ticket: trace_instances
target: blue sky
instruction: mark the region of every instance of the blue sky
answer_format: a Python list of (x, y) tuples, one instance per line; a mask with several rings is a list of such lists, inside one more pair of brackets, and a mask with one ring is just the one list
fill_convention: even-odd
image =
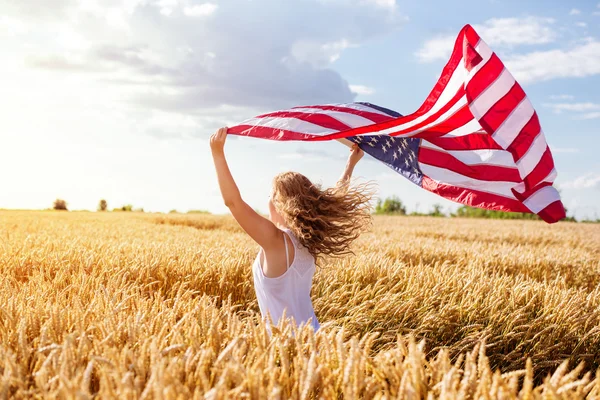
[[(407, 114), (418, 108), (434, 84), (451, 51), (454, 38), (463, 25), (470, 22), (521, 83), (537, 111), (558, 171), (557, 183), (570, 216), (600, 218), (600, 162), (598, 157), (600, 112), (600, 3), (593, 1), (452, 1), (334, 0), (277, 1), (273, 0), (210, 1), (176, 0), (47, 0), (42, 8), (36, 0), (0, 4), (0, 44), (5, 51), (0, 68), (1, 106), (0, 135), (0, 208), (47, 208), (57, 196), (67, 200), (71, 209), (95, 209), (101, 197), (107, 199), (111, 208), (129, 204), (151, 211), (205, 209), (218, 213), (227, 211), (220, 199), (207, 139), (218, 126), (232, 125), (257, 114), (298, 105), (355, 101), (367, 101)], [(342, 172), (348, 149), (339, 143), (274, 142), (230, 136), (225, 150), (244, 199), (265, 212), (271, 179), (279, 171), (296, 170), (325, 185), (333, 184)], [(382, 165), (364, 157), (354, 174), (378, 183), (380, 196), (398, 195), (411, 210), (428, 211), (434, 203), (441, 203), (447, 212), (457, 205), (424, 191)]]

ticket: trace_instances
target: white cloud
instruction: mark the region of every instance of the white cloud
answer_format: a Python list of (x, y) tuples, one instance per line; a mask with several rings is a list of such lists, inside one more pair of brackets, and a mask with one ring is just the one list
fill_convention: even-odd
[(578, 9), (573, 8), (573, 9), (570, 10), (569, 15), (577, 15), (581, 14), (581, 11)]
[(23, 16), (38, 21), (64, 18), (68, 15), (68, 10), (76, 6), (76, 0), (45, 0), (42, 7), (38, 0), (18, 0), (20, 1), (3, 2), (2, 7), (3, 14)]
[(347, 6), (347, 7), (364, 6), (372, 8), (377, 8), (386, 10), (390, 10), (394, 11), (396, 7), (396, 0), (317, 0), (320, 2), (326, 4), (335, 4)]
[(341, 39), (341, 40), (333, 42), (326, 43), (320, 46), (324, 54), (328, 54), (329, 62), (331, 63), (335, 62), (341, 55), (342, 51), (348, 48), (353, 47), (357, 47), (357, 45), (352, 44), (346, 39)]
[(593, 112), (587, 113), (581, 116), (581, 119), (587, 120), (588, 119), (599, 119), (600, 117), (600, 111), (596, 111), (598, 112)]
[(544, 106), (549, 107), (553, 109), (555, 113), (560, 113), (564, 111), (580, 112), (593, 111), (597, 110), (600, 111), (600, 104), (597, 104), (589, 102), (583, 103), (560, 103), (544, 104)]
[(0, 16), (0, 32), (3, 32), (10, 36), (14, 36), (21, 35), (27, 32), (29, 30), (26, 26), (22, 21), (18, 19), (5, 16)]
[(590, 76), (600, 74), (600, 41), (592, 38), (587, 38), (585, 43), (576, 46), (566, 50), (558, 49), (543, 51), (539, 51), (507, 57), (504, 61), (509, 70), (521, 83), (528, 83), (540, 81), (544, 81), (557, 78), (580, 77)]
[(218, 7), (218, 5), (213, 3), (205, 3), (198, 5), (186, 6), (183, 10), (185, 15), (192, 17), (199, 17), (206, 16), (210, 15), (214, 13)]
[(488, 20), (482, 25), (477, 25), (474, 27), (480, 35), (488, 44), (497, 45), (520, 45), (543, 44), (553, 42), (556, 38), (556, 33), (550, 26), (555, 22), (553, 18), (531, 17), (524, 18), (496, 18)]
[(87, 50), (91, 44), (85, 37), (68, 26), (67, 26), (60, 29), (56, 36), (56, 41), (59, 45), (65, 49), (70, 50)]
[[(523, 18), (492, 18), (480, 25), (473, 25), (474, 28), (486, 43), (492, 46), (497, 46), (512, 47), (522, 45), (544, 44), (552, 42), (556, 39), (557, 35), (551, 26), (555, 22), (552, 18), (532, 17), (527, 17)], [(456, 34), (437, 36), (426, 42), (423, 47), (416, 54), (418, 58), (421, 62), (431, 62), (439, 59), (444, 60), (448, 59), (452, 51)]]
[(561, 95), (552, 95), (548, 97), (552, 100), (573, 100), (575, 97), (573, 95), (569, 95), (563, 94)]
[(147, 4), (147, 0), (111, 0), (110, 2), (101, 0), (82, 0), (77, 3), (77, 6), (73, 6), (67, 9), (68, 21), (62, 21), (61, 24), (68, 24), (71, 22), (79, 25), (78, 30), (82, 34), (89, 32), (90, 28), (87, 24), (95, 19), (103, 21), (107, 24), (109, 28), (123, 31), (127, 31), (130, 27), (129, 22), (133, 14), (139, 6)]
[(348, 40), (344, 38), (336, 41), (324, 43), (316, 39), (310, 40), (300, 40), (295, 42), (291, 48), (291, 55), (296, 61), (310, 64), (317, 68), (324, 68), (338, 60), (344, 50), (353, 47), (357, 47), (357, 44), (353, 44)]
[(154, 4), (155, 6), (159, 8), (161, 14), (166, 16), (170, 16), (173, 12), (173, 10), (177, 7), (178, 3), (178, 0), (157, 0)]
[[(352, 101), (357, 94), (331, 65), (348, 49), (398, 28), (405, 21), (391, 1), (353, 0), (353, 7), (348, 7), (347, 0), (309, 0), (304, 3), (284, 2), (276, 7), (270, 7), (271, 0), (228, 2), (193, 2), (189, 0), (49, 0), (56, 9), (56, 13), (45, 13), (32, 17), (27, 10), (35, 5), (35, 0), (23, 0), (28, 6), (21, 4), (9, 7), (5, 17), (19, 19), (38, 36), (45, 39), (26, 48), (15, 43), (28, 73), (44, 73), (52, 79), (63, 79), (60, 74), (87, 82), (100, 82), (122, 107), (131, 107), (141, 113), (136, 117), (149, 123), (142, 129), (157, 137), (189, 136), (195, 126), (187, 119), (177, 119), (174, 114), (179, 113), (192, 118), (203, 127), (238, 122), (257, 113), (296, 105)], [(215, 107), (235, 107), (236, 113), (214, 113)], [(54, 26), (61, 26), (66, 30), (62, 37), (54, 34)], [(165, 114), (176, 128), (170, 129)], [(190, 17), (203, 17), (201, 23)], [(256, 12), (269, 7), (269, 12)]]
[(177, 137), (186, 138), (196, 136), (198, 132), (202, 131), (203, 127), (201, 123), (195, 118), (189, 115), (184, 115), (177, 113), (173, 113), (157, 111), (153, 111), (149, 117), (143, 121), (141, 121), (142, 126), (138, 128), (148, 134), (160, 138), (170, 138)]
[(581, 22), (577, 22), (574, 24), (578, 27), (584, 28), (587, 27), (587, 23), (583, 22), (579, 21)]
[(375, 93), (374, 89), (370, 87), (362, 85), (351, 85), (353, 84), (349, 85), (351, 91), (359, 95), (370, 95)]
[(396, 0), (364, 0), (365, 3), (370, 3), (380, 7), (391, 9), (395, 8), (396, 4)]
[(443, 60), (447, 60), (450, 56), (452, 52), (455, 40), (455, 36), (438, 36), (438, 37), (428, 40), (421, 49), (417, 51), (416, 55), (420, 62), (430, 62), (435, 61), (439, 59)]
[(595, 119), (600, 118), (600, 104), (596, 103), (588, 102), (582, 102), (578, 103), (547, 103), (543, 105), (553, 109), (554, 113), (559, 114), (563, 112), (568, 112), (574, 115), (578, 119)]
[(586, 189), (593, 188), (600, 185), (600, 174), (594, 173), (589, 173), (579, 177), (572, 181), (568, 181), (561, 186), (567, 188), (580, 189)]

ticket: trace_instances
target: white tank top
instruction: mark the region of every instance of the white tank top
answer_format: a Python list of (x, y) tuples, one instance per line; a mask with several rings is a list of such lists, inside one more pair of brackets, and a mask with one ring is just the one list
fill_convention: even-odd
[[(271, 278), (265, 276), (260, 262), (261, 248), (254, 262), (253, 267), (254, 286), (261, 314), (265, 320), (268, 313), (274, 325), (278, 324), (285, 308), (285, 315), (294, 319), (296, 326), (306, 322), (310, 319), (315, 332), (320, 326), (315, 315), (310, 295), (315, 268), (315, 260), (305, 247), (300, 244), (289, 229), (282, 229), (290, 238), (295, 250), (295, 255), (288, 265), (286, 272), (279, 277)], [(286, 261), (288, 257), (288, 241), (284, 240), (286, 251)]]

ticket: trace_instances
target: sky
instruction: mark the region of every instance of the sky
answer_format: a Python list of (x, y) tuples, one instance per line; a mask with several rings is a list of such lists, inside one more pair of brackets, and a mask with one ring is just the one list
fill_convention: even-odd
[[(435, 83), (450, 54), (455, 38), (464, 24), (471, 24), (502, 60), (524, 89), (537, 111), (559, 175), (555, 181), (569, 214), (579, 218), (600, 218), (600, 14), (600, 3), (593, 1), (459, 0), (454, 2), (426, 0), (227, 0), (44, 0), (0, 0), (0, 46), (4, 52), (0, 64), (0, 208), (37, 209), (50, 207), (56, 198), (66, 199), (70, 209), (95, 210), (100, 199), (107, 199), (110, 209), (127, 204), (153, 211), (204, 209), (219, 214), (227, 211), (220, 196), (208, 143), (209, 136), (221, 126), (231, 126), (258, 114), (299, 105), (367, 101), (408, 115), (419, 107)], [(339, 143), (276, 142), (230, 135), (225, 148), (230, 167), (245, 201), (265, 213), (272, 177), (280, 172), (294, 170), (325, 186), (334, 184), (343, 171), (349, 149)], [(420, 188), (366, 155), (355, 169), (355, 176), (378, 183), (378, 197), (399, 196), (411, 211), (427, 212), (438, 202), (447, 213), (459, 206)]]

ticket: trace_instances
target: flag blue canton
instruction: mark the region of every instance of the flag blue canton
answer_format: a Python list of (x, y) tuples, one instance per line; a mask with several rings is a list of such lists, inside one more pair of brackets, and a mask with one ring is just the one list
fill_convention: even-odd
[[(418, 164), (418, 151), (421, 139), (396, 137), (380, 135), (363, 135), (359, 136), (348, 137), (347, 139), (358, 144), (363, 151), (368, 154), (379, 160), (417, 185), (421, 186), (423, 175)], [(394, 118), (403, 116), (395, 111), (366, 102), (361, 104), (374, 108), (389, 115)]]
[(392, 137), (385, 135), (365, 135), (349, 137), (347, 139), (358, 144), (363, 151), (368, 154), (379, 160), (414, 183), (420, 186), (423, 178), (423, 174), (418, 165), (418, 150), (421, 139)]

